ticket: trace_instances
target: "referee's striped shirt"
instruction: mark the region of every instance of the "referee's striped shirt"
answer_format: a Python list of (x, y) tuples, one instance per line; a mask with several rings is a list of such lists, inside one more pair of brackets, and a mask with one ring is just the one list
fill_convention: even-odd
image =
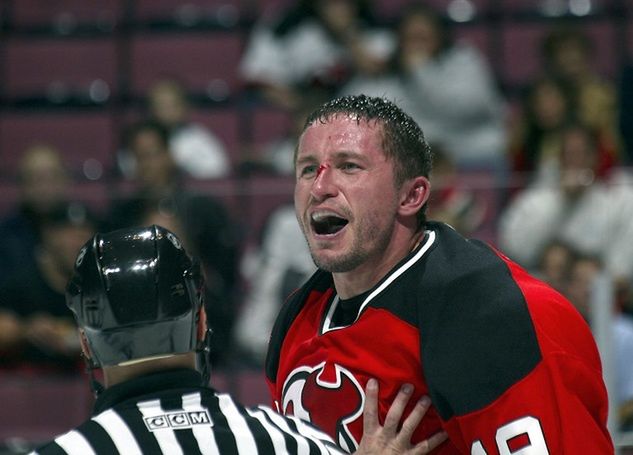
[(321, 455), (346, 453), (336, 446), (330, 437), (310, 425), (295, 418), (284, 417), (265, 406), (247, 408), (235, 402), (229, 395), (216, 392), (209, 388), (200, 386), (201, 376), (193, 370), (176, 370), (143, 377), (109, 388), (100, 395), (96, 403), (93, 417), (75, 429), (61, 435), (32, 453), (39, 455), (51, 455), (66, 454), (73, 455), (206, 454), (290, 454)]

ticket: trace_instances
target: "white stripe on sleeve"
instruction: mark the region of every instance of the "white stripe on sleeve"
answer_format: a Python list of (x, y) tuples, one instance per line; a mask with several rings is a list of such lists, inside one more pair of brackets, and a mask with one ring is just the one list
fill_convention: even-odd
[(235, 438), (239, 454), (254, 454), (258, 452), (256, 443), (243, 415), (238, 410), (235, 404), (230, 396), (226, 394), (217, 394), (221, 411), (226, 418), (229, 426)]
[(270, 436), (272, 441), (273, 447), (276, 455), (286, 455), (288, 451), (283, 433), (279, 428), (275, 426), (270, 423), (261, 409), (247, 409), (247, 413), (258, 420), (262, 425)]
[[(203, 455), (215, 455), (219, 454), (219, 451), (213, 430), (211, 425), (197, 425), (192, 428), (193, 434), (198, 443), (199, 449)], [(191, 412), (200, 411), (207, 411), (209, 410), (201, 405), (201, 396), (200, 392), (183, 395), (182, 402), (183, 410)]]
[(96, 455), (92, 447), (83, 435), (76, 430), (72, 430), (56, 438), (55, 441), (68, 455)]
[(107, 433), (119, 452), (132, 455), (142, 455), (142, 452), (138, 444), (136, 439), (126, 423), (124, 421), (114, 410), (109, 409), (92, 418), (92, 420), (99, 424)]

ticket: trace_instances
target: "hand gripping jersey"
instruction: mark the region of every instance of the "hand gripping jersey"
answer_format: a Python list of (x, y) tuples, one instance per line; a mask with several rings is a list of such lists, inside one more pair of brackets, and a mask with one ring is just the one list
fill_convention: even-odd
[(355, 320), (347, 326), (336, 326), (332, 320), (339, 302), (330, 274), (320, 270), (285, 303), (273, 330), (265, 371), (274, 402), (281, 412), (307, 419), (330, 434), (343, 447), (352, 452), (362, 437), (362, 411), (366, 381), (373, 377), (379, 380), (379, 411), (382, 422), (402, 383), (413, 383), (416, 397), (430, 394), (433, 404), (413, 438), (416, 443), (444, 427), (450, 440), (433, 453), (486, 455), (499, 454), (612, 454), (614, 449), (606, 427), (607, 399), (598, 352), (588, 326), (572, 305), (556, 291), (527, 274), (522, 268), (482, 242), (465, 239), (446, 225), (429, 222), (424, 240), (365, 295)]

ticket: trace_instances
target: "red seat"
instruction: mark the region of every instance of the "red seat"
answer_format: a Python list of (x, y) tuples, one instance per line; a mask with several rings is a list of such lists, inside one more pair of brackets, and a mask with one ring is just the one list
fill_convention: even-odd
[(102, 112), (66, 111), (61, 112), (56, 111), (47, 113), (31, 112), (4, 114), (0, 119), (0, 163), (2, 163), (3, 172), (14, 173), (23, 152), (26, 148), (35, 143), (47, 143), (59, 148), (71, 170), (77, 173), (82, 173), (95, 177), (101, 167), (101, 176), (111, 169), (113, 161), (113, 125), (111, 116), (107, 113)]
[(49, 96), (52, 100), (63, 101), (65, 96), (80, 96), (93, 101), (104, 102), (109, 97), (108, 93), (113, 94), (117, 92), (117, 56), (114, 41), (108, 38), (74, 39), (54, 39), (12, 38), (7, 41), (6, 47), (4, 96), (11, 100)]
[(257, 107), (251, 110), (251, 116), (250, 120), (251, 140), (256, 147), (268, 144), (277, 139), (285, 137), (292, 129), (293, 121), (296, 121), (289, 112), (275, 108), (261, 106), (263, 107)]
[(2, 402), (2, 412), (0, 412), (0, 440), (5, 440), (9, 438), (22, 438), (28, 441), (40, 443), (68, 430), (79, 424), (89, 416), (93, 401), (87, 378), (42, 378), (14, 376), (5, 373), (0, 380), (0, 402)]
[(459, 42), (465, 42), (477, 48), (484, 56), (489, 63), (493, 64), (496, 57), (492, 50), (492, 39), (490, 27), (483, 25), (463, 25), (455, 27), (455, 39)]
[(514, 87), (525, 86), (542, 72), (542, 65), (540, 53), (540, 42), (548, 30), (548, 25), (544, 23), (512, 23), (508, 22), (503, 25), (501, 32), (502, 53), (501, 57), (500, 78), (506, 84)]
[[(530, 0), (504, 0), (498, 3), (501, 9), (506, 12), (517, 13), (529, 13), (534, 12), (546, 15), (549, 10), (550, 14), (554, 13), (563, 14), (568, 14), (569, 2), (555, 2), (539, 0), (540, 1)], [(588, 13), (607, 9), (615, 4), (619, 0), (591, 0), (591, 9)], [(554, 5), (549, 9), (547, 7), (547, 5)], [(578, 2), (579, 5), (584, 2)]]
[(78, 25), (90, 24), (103, 29), (109, 30), (121, 21), (124, 8), (124, 0), (43, 0), (21, 0), (11, 2), (11, 20), (13, 25), (17, 27), (34, 27), (51, 26), (60, 32), (68, 32)]
[[(404, 9), (411, 4), (420, 3), (413, 0), (379, 0), (374, 3), (375, 16), (379, 18), (386, 18), (392, 20), (397, 20), (401, 15)], [(422, 3), (433, 8), (442, 14), (450, 16), (454, 6), (460, 7), (459, 2), (464, 0), (428, 0)], [(468, 0), (470, 5), (474, 8), (474, 16), (487, 12), (490, 7), (490, 0)], [(459, 7), (455, 9), (459, 12)]]
[(295, 181), (294, 177), (287, 177), (260, 175), (250, 177), (244, 181), (243, 190), (243, 209), (245, 224), (247, 227), (245, 246), (260, 243), (260, 235), (270, 214), (277, 208), (283, 205), (288, 204), (293, 202), (293, 194)]
[(171, 22), (188, 26), (201, 22), (209, 21), (218, 22), (225, 25), (234, 25), (240, 17), (241, 11), (241, 6), (240, 2), (228, 0), (189, 0), (185, 2), (175, 2), (172, 0), (136, 0), (135, 5), (135, 20), (142, 22)]
[(222, 100), (236, 93), (241, 86), (237, 71), (242, 51), (242, 41), (239, 33), (214, 31), (205, 33), (171, 34), (146, 34), (134, 36), (131, 41), (130, 52), (131, 74), (131, 86), (133, 94), (137, 96), (144, 96), (149, 88), (156, 80), (166, 77), (171, 77), (182, 81), (188, 90), (197, 94), (205, 94), (215, 100)]

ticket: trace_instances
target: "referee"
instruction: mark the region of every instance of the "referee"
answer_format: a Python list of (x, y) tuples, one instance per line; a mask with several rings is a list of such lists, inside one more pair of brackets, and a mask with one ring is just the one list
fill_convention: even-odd
[[(92, 417), (80, 426), (56, 438), (32, 453), (36, 455), (55, 455), (226, 454), (230, 455), (345, 454), (329, 436), (297, 418), (282, 416), (266, 406), (247, 408), (234, 401), (230, 395), (208, 388), (209, 378), (207, 322), (203, 299), (203, 279), (198, 264), (190, 258), (175, 235), (158, 225), (143, 228), (132, 228), (96, 235), (80, 250), (76, 260), (74, 274), (66, 288), (66, 300), (78, 323), (81, 345), (97, 398)], [(411, 394), (405, 386), (396, 396), (383, 425), (378, 422), (376, 381), (366, 391), (364, 422), (365, 430), (357, 455), (388, 454), (427, 454), (447, 438), (441, 432), (414, 446), (410, 445), (411, 436), (428, 408), (428, 403), (419, 402), (403, 423), (399, 422)], [(93, 373), (94, 368), (102, 368), (104, 384), (97, 382)]]
[[(92, 418), (33, 452), (40, 455), (59, 454), (261, 454), (289, 453), (330, 454), (343, 453), (328, 436), (298, 419), (283, 417), (266, 407), (247, 408), (237, 403), (227, 394), (219, 393), (208, 387), (208, 367), (204, 353), (207, 328), (202, 298), (202, 277), (198, 267), (189, 257), (174, 234), (158, 226), (146, 228), (125, 229), (106, 234), (98, 234), (82, 248), (76, 260), (75, 271), (66, 291), (67, 302), (78, 323), (82, 347), (97, 395)], [(103, 368), (104, 385), (96, 383), (92, 368)], [(205, 358), (200, 373), (196, 369), (196, 358)]]

